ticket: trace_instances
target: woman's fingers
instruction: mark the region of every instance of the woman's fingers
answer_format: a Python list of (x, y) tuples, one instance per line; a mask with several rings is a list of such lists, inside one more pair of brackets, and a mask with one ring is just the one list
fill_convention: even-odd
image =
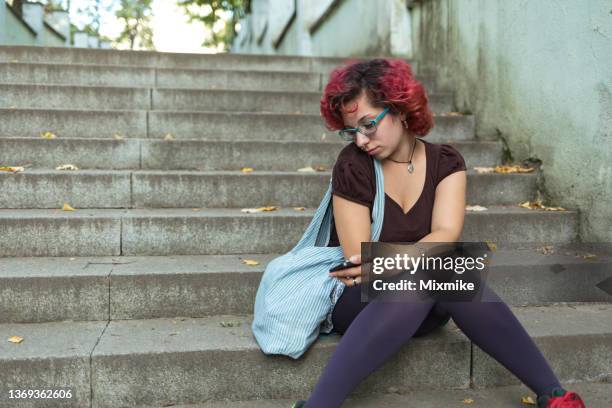
[(334, 272), (330, 272), (330, 276), (335, 277), (341, 278), (342, 277), (356, 277), (361, 275), (361, 266), (359, 265), (357, 266), (356, 266), (337, 271)]

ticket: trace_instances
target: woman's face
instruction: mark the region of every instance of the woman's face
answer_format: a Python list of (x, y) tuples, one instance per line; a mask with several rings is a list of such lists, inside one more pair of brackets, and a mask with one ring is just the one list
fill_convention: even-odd
[[(355, 138), (355, 144), (364, 151), (372, 151), (371, 154), (381, 160), (391, 155), (398, 147), (403, 138), (404, 132), (406, 131), (398, 117), (387, 111), (385, 116), (378, 122), (376, 132), (368, 136), (362, 134), (358, 131)], [(365, 93), (363, 91), (359, 96), (345, 105), (347, 110), (354, 110), (357, 103), (357, 109), (351, 113), (341, 112), (345, 127), (355, 128), (358, 126), (376, 118), (384, 109), (375, 107), (371, 105)]]

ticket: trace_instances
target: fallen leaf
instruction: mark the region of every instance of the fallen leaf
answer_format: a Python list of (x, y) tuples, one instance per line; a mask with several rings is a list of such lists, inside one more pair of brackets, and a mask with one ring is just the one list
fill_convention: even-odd
[(57, 136), (51, 132), (47, 131), (48, 132), (41, 132), (40, 135), (42, 138), (47, 139), (53, 139), (57, 138)]
[(473, 404), (474, 402), (475, 401), (471, 398), (465, 398), (462, 402), (465, 404)]
[(305, 209), (305, 207), (294, 207), (292, 208), (296, 211), (304, 211)]
[(326, 171), (326, 168), (323, 166), (319, 166), (315, 167), (315, 170), (320, 172), (325, 171)]
[(320, 138), (321, 142), (322, 141), (326, 140), (326, 135), (327, 134), (323, 133)]
[(113, 135), (113, 139), (118, 140), (122, 140), (125, 138), (121, 135), (116, 133), (114, 134)]
[(24, 167), (18, 166), (3, 166), (5, 167), (0, 167), (0, 171), (13, 172), (13, 173), (22, 172), (24, 171)]
[(71, 257), (73, 258), (69, 258), (70, 261), (73, 261), (77, 258)]
[(579, 256), (583, 258), (584, 259), (592, 259), (597, 258), (597, 255), (591, 253), (587, 253)]
[(200, 208), (192, 208), (192, 211), (199, 211), (202, 209)]
[(245, 259), (241, 261), (246, 265), (253, 266), (258, 265), (259, 263), (258, 261), (247, 259)]
[(241, 170), (241, 172), (245, 173), (249, 173), (254, 171), (254, 169), (250, 167), (243, 167)]
[(483, 211), (487, 210), (487, 207), (482, 206), (478, 205), (468, 205), (464, 208), (468, 211)]
[(546, 255), (554, 253), (554, 246), (550, 245), (546, 245), (536, 249), (537, 252), (541, 253)]
[(269, 211), (274, 211), (278, 209), (280, 207), (272, 206), (266, 206), (268, 207), (251, 208), (247, 208), (241, 209), (241, 212), (249, 213), (253, 213)]
[(493, 172), (494, 170), (494, 168), (492, 167), (473, 167), (473, 169), (477, 171), (479, 173), (486, 173)]
[(174, 140), (174, 136), (170, 133), (169, 133), (165, 135), (163, 139), (166, 141), (170, 141)]
[(532, 405), (536, 405), (536, 404), (534, 400), (531, 396), (523, 396), (521, 399), (521, 403), (523, 404)]
[(459, 112), (452, 111), (450, 112), (442, 112), (435, 115), (437, 116), (459, 116), (463, 115)]
[(9, 338), (8, 337), (8, 341), (14, 343), (21, 343), (23, 340), (23, 338), (19, 336), (13, 336)]
[(494, 172), (506, 174), (507, 173), (523, 173), (532, 172), (536, 169), (532, 167), (525, 167), (518, 165), (499, 165), (494, 167)]
[(494, 252), (497, 250), (497, 245), (495, 243), (487, 241), (488, 242), (486, 242), (490, 250)]
[(567, 211), (562, 207), (551, 207), (543, 205), (540, 198), (539, 198), (534, 201), (526, 201), (522, 203), (519, 204), (519, 207), (530, 209), (539, 209), (547, 211)]
[(67, 203), (64, 203), (63, 207), (62, 208), (63, 211), (74, 211), (76, 210)]
[(315, 169), (310, 166), (302, 168), (301, 168), (296, 171), (300, 172), (315, 172)]
[(78, 170), (80, 169), (76, 166), (72, 164), (63, 164), (65, 165), (61, 165), (57, 167), (56, 166), (56, 170)]

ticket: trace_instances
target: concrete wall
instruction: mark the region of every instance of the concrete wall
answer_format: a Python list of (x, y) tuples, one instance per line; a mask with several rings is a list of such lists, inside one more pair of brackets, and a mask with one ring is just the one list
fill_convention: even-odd
[(456, 105), (477, 115), (477, 135), (484, 140), (500, 138), (506, 141), (515, 159), (520, 160), (530, 157), (541, 159), (547, 197), (555, 204), (581, 210), (581, 235), (584, 241), (612, 241), (612, 0), (550, 0), (526, 1), (477, 0), (424, 0), (415, 3), (412, 13), (413, 25), (413, 41), (420, 67), (435, 69), (441, 86), (455, 90)]
[(2, 0), (0, 0), (0, 44), (11, 45), (35, 45), (37, 40), (37, 35), (29, 26), (20, 19), (10, 10), (8, 5)]
[(10, 7), (4, 0), (0, 0), (0, 45), (29, 45), (52, 46), (70, 46), (69, 38), (62, 33), (65, 32), (69, 37), (70, 29), (67, 12), (59, 12), (48, 15), (43, 15), (43, 4), (34, 2), (23, 4), (23, 18), (18, 17)]
[(385, 0), (379, 1), (361, 0), (252, 0), (252, 14), (241, 25), (242, 29), (231, 50), (236, 53), (324, 56), (364, 56), (394, 55), (410, 58), (412, 51), (410, 40), (410, 21), (405, 0)]

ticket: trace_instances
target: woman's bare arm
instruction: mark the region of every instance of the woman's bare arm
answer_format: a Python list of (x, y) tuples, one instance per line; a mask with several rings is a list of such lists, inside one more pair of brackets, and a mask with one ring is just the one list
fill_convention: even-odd
[[(342, 246), (344, 255), (347, 260), (350, 257), (361, 253), (361, 242), (367, 242), (371, 240), (370, 210), (367, 206), (348, 200), (334, 194), (332, 197), (333, 203), (333, 208), (336, 230), (341, 247)], [(350, 272), (354, 269), (353, 274), (359, 272), (360, 267), (353, 267), (341, 271), (343, 275)], [(346, 284), (350, 285), (350, 279), (340, 276), (336, 276)]]

